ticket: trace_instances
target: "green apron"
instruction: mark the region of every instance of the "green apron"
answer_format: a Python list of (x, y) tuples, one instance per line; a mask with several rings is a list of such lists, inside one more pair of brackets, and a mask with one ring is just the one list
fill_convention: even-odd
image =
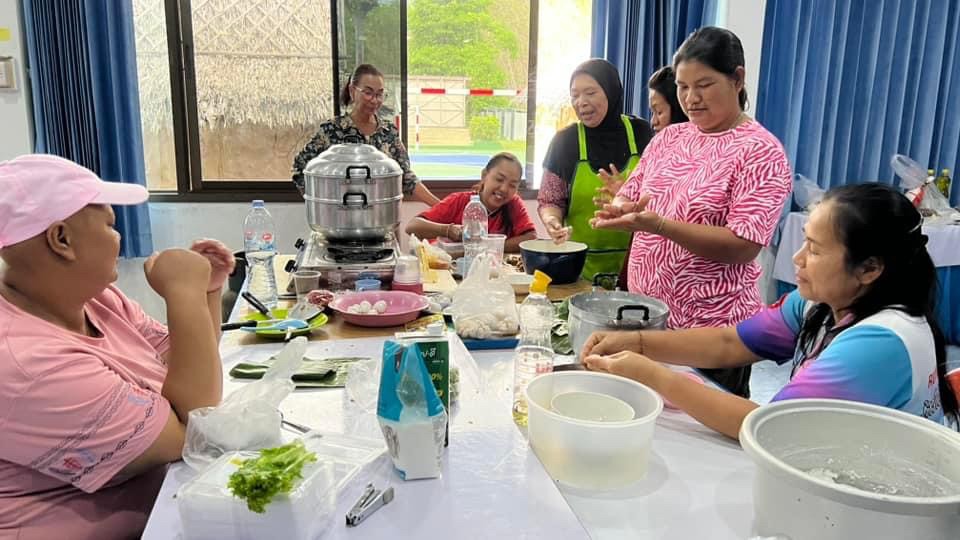
[[(583, 124), (578, 122), (579, 157), (570, 189), (569, 206), (564, 224), (572, 227), (571, 240), (584, 243), (589, 247), (585, 265), (581, 277), (591, 282), (597, 273), (606, 273), (619, 274), (632, 237), (631, 233), (607, 230), (595, 230), (589, 223), (597, 209), (593, 201), (597, 189), (603, 187), (603, 181), (590, 166), (587, 156), (586, 138)], [(633, 130), (628, 116), (622, 115), (630, 151), (630, 158), (621, 172), (626, 175), (634, 169), (640, 157), (637, 150)]]

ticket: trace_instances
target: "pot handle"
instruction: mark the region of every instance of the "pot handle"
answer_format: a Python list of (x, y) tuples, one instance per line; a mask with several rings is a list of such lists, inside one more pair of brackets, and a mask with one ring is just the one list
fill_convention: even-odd
[[(346, 207), (360, 207), (364, 208), (368, 206), (367, 198), (365, 193), (348, 192), (343, 195), (342, 204)], [(359, 203), (357, 200), (359, 197)]]
[(349, 183), (352, 178), (350, 172), (352, 170), (358, 170), (365, 171), (366, 174), (364, 178), (365, 181), (369, 181), (371, 178), (371, 171), (369, 166), (363, 165), (354, 165), (346, 167), (345, 174), (346, 183)]
[(649, 322), (649, 307), (642, 305), (625, 305), (617, 308), (617, 314), (616, 321), (619, 322), (623, 320), (623, 313), (626, 311), (643, 311), (643, 316), (642, 318), (644, 323)]

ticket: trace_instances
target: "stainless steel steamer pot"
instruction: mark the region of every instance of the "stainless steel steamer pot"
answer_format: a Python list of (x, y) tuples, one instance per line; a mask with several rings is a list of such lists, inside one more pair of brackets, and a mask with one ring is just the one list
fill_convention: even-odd
[(383, 239), (394, 232), (399, 225), (402, 194), (402, 170), (398, 163), (373, 146), (362, 144), (340, 144), (332, 146), (308, 163), (304, 170), (306, 217), (311, 229), (334, 241), (367, 241)]

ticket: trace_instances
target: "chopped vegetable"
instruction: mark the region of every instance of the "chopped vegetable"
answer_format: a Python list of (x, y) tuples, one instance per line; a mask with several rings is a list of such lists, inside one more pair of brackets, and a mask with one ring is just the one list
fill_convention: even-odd
[(244, 460), (237, 471), (230, 475), (228, 486), (234, 496), (246, 500), (249, 510), (258, 513), (265, 513), (265, 507), (276, 495), (291, 492), (296, 481), (302, 478), (301, 472), (305, 464), (317, 461), (316, 454), (307, 451), (301, 439), (286, 445), (260, 451), (260, 457)]

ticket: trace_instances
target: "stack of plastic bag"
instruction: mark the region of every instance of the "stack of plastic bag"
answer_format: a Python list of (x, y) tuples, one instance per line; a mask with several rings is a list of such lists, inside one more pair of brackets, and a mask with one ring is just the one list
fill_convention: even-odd
[(183, 454), (184, 461), (195, 470), (201, 470), (225, 453), (244, 450), (257, 450), (281, 445), (281, 416), (278, 405), (296, 388), (291, 376), (299, 369), (307, 347), (307, 339), (301, 336), (294, 339), (276, 356), (273, 364), (265, 373), (261, 379), (248, 384), (227, 396), (219, 406), (196, 409), (190, 412)]

